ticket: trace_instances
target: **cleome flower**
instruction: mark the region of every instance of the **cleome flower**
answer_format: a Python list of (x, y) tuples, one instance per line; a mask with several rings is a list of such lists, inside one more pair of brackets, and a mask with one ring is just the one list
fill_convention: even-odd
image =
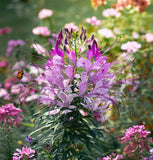
[(18, 127), (19, 127), (21, 122), (23, 118), (21, 114), (19, 114), (23, 111), (21, 109), (17, 108), (12, 104), (7, 104), (7, 105), (0, 107), (0, 122), (3, 122), (3, 127), (6, 127), (8, 123), (10, 126), (14, 125)]
[[(51, 49), (48, 60), (45, 64), (43, 72), (37, 79), (39, 85), (40, 81), (42, 86), (40, 93), (39, 100), (43, 105), (48, 105), (51, 109), (48, 114), (55, 115), (61, 112), (62, 114), (66, 114), (77, 108), (80, 111), (85, 108), (89, 112), (91, 112), (98, 121), (104, 121), (103, 113), (107, 111), (109, 104), (116, 103), (114, 96), (110, 95), (110, 91), (113, 90), (113, 85), (115, 82), (115, 74), (113, 70), (111, 70), (112, 64), (107, 62), (107, 56), (105, 56), (101, 53), (96, 41), (93, 37), (88, 40), (86, 35), (86, 31), (82, 28), (80, 36), (77, 36), (75, 39), (76, 34), (75, 30), (71, 29), (71, 31), (65, 28), (65, 38), (61, 30), (58, 36), (55, 47)], [(77, 98), (80, 101), (79, 106), (76, 102)]]
[(145, 130), (145, 129), (144, 125), (133, 125), (135, 126), (128, 128), (130, 129), (126, 129), (126, 131), (124, 135), (121, 139), (122, 141), (123, 139), (122, 144), (125, 144), (126, 142), (126, 145), (123, 152), (125, 153), (123, 154), (127, 154), (130, 157), (132, 157), (134, 152), (138, 151), (137, 152), (139, 153), (140, 151), (141, 153), (145, 150), (149, 152), (149, 148), (147, 140), (148, 141), (152, 143), (153, 143), (153, 141), (151, 137), (147, 137), (150, 133), (149, 131)]
[(15, 150), (19, 152), (13, 154), (13, 160), (21, 160), (25, 158), (25, 159), (29, 159), (34, 160), (36, 159), (32, 157), (34, 157), (35, 150), (30, 149), (32, 148), (23, 147), (22, 150), (18, 149)]

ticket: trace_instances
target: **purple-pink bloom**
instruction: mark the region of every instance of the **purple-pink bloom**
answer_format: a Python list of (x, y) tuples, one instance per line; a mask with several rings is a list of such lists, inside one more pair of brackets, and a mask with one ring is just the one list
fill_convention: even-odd
[(16, 149), (17, 152), (13, 154), (13, 160), (22, 160), (23, 158), (35, 160), (33, 157), (36, 155), (34, 155), (35, 151), (35, 150), (30, 149), (32, 148), (23, 147), (22, 150), (18, 149)]
[(113, 153), (111, 153), (111, 154), (107, 156), (100, 159), (99, 157), (97, 160), (119, 160), (126, 159), (122, 156), (124, 155), (120, 155)]
[(121, 45), (121, 49), (124, 50), (129, 53), (134, 53), (138, 51), (138, 49), (142, 48), (141, 47), (141, 44), (140, 44), (135, 41), (128, 41), (128, 42)]
[(7, 104), (4, 106), (0, 107), (0, 122), (3, 122), (3, 127), (6, 127), (8, 123), (10, 126), (14, 125), (18, 127), (19, 127), (23, 118), (21, 114), (19, 114), (23, 111), (21, 109), (17, 108), (11, 103), (12, 104)]
[(6, 27), (4, 28), (0, 28), (0, 35), (7, 34), (5, 33), (10, 33), (11, 32), (11, 28), (10, 27)]
[(3, 67), (9, 68), (9, 63), (6, 61), (0, 61), (0, 68)]
[(138, 145), (139, 147), (139, 152), (141, 152), (141, 153), (145, 150), (149, 152), (149, 148), (147, 140), (148, 141), (152, 143), (153, 143), (153, 141), (151, 137), (147, 137), (150, 133), (149, 131), (145, 130), (145, 126), (143, 125), (133, 125), (135, 126), (128, 128), (130, 129), (126, 129), (126, 131), (124, 135), (121, 139), (122, 140), (122, 144), (125, 144), (126, 142), (126, 145), (124, 149), (124, 152), (130, 156), (128, 157), (133, 156), (134, 150), (135, 152)]
[(53, 12), (52, 10), (48, 9), (42, 9), (38, 14), (39, 19), (44, 19), (49, 17), (52, 16)]
[(136, 137), (138, 139), (147, 138), (147, 134), (148, 135), (151, 133), (149, 131), (145, 130), (145, 126), (143, 125), (133, 125), (135, 126), (128, 128), (130, 129), (126, 129), (126, 131), (124, 135), (124, 136), (120, 139), (123, 140), (122, 144), (123, 144), (129, 141), (133, 141)]
[(50, 36), (51, 35), (51, 31), (49, 31), (48, 27), (40, 26), (33, 28), (33, 31), (32, 29), (33, 34), (37, 35)]
[[(51, 49), (50, 54), (48, 60), (45, 64), (44, 69), (42, 74), (37, 78), (38, 84), (44, 84), (40, 92), (40, 103), (47, 105), (53, 109), (48, 112), (52, 115), (58, 114), (59, 112), (62, 114), (66, 114), (76, 109), (81, 109), (75, 104), (73, 104), (73, 100), (77, 97), (77, 98), (84, 99), (84, 103), (80, 105), (90, 110), (95, 119), (103, 121), (105, 119), (103, 114), (109, 109), (109, 105), (115, 103), (115, 97), (110, 96), (110, 90), (111, 90), (115, 80), (115, 73), (111, 71), (112, 64), (107, 62), (107, 57), (103, 55), (100, 50), (96, 41), (92, 35), (92, 39), (89, 43), (86, 38), (86, 30), (82, 29), (81, 35), (77, 37), (76, 44), (74, 44), (74, 37), (71, 32), (68, 31), (68, 29), (65, 29), (65, 36), (62, 35), (64, 34), (60, 31), (55, 47)], [(65, 43), (64, 36), (68, 43)], [(77, 50), (74, 50), (76, 46)]]

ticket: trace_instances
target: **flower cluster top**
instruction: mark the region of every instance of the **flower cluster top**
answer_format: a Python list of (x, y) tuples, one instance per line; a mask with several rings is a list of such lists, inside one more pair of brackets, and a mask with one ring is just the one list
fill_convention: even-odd
[(149, 131), (145, 130), (145, 129), (144, 125), (134, 125), (134, 126), (129, 128), (128, 130), (127, 128), (123, 138), (121, 139), (124, 140), (122, 143), (125, 143), (129, 141), (133, 141), (135, 138), (138, 139), (147, 138), (147, 134), (148, 135), (151, 133)]
[(107, 57), (102, 54), (93, 35), (87, 40), (86, 31), (82, 28), (80, 35), (72, 29), (70, 30), (65, 27), (65, 38), (61, 30), (57, 39), (55, 48), (52, 48), (49, 54), (49, 58), (45, 65), (43, 73), (37, 78), (38, 83), (43, 85), (40, 95), (39, 99), (41, 103), (49, 106), (55, 108), (49, 114), (57, 114), (61, 108), (65, 108), (67, 110), (64, 112), (71, 112), (71, 110), (76, 108), (79, 106), (74, 105), (74, 99), (79, 97), (81, 99), (82, 106), (92, 111), (104, 112), (104, 109), (106, 109), (110, 103), (115, 102), (114, 97), (110, 95), (109, 91), (110, 91), (115, 80), (115, 75), (110, 68), (112, 64), (107, 62)]

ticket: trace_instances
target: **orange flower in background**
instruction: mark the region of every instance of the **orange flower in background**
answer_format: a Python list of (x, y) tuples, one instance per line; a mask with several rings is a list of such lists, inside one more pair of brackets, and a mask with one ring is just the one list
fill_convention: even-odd
[(150, 4), (150, 0), (117, 0), (116, 9), (120, 11), (121, 10), (122, 10), (127, 7), (129, 6), (133, 6), (137, 9), (141, 11), (139, 12), (143, 12)]
[(131, 5), (132, 0), (117, 0), (116, 8), (118, 11), (122, 10), (130, 5)]
[(150, 5), (150, 0), (134, 0), (134, 2), (133, 2), (135, 7), (139, 9), (141, 13), (142, 12)]
[(95, 10), (100, 6), (102, 6), (106, 4), (107, 3), (106, 0), (91, 0), (91, 5)]

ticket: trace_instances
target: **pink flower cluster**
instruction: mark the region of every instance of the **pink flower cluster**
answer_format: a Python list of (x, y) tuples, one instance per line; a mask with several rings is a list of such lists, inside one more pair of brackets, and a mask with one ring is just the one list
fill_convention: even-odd
[(86, 22), (89, 23), (94, 26), (94, 25), (97, 26), (101, 25), (101, 20), (97, 19), (98, 18), (94, 16), (90, 18), (88, 18), (87, 17)]
[(153, 42), (153, 34), (151, 33), (147, 33), (145, 36), (146, 41), (149, 43), (149, 42)]
[(20, 39), (18, 40), (14, 41), (16, 40), (11, 40), (8, 42), (7, 55), (8, 56), (10, 56), (14, 48), (15, 47), (21, 45), (22, 46), (26, 43)]
[(111, 38), (115, 37), (113, 33), (110, 29), (104, 28), (99, 30), (98, 29), (98, 33), (103, 36), (107, 38)]
[(126, 159), (122, 156), (124, 155), (118, 155), (114, 153), (111, 154), (107, 156), (102, 158), (98, 158), (97, 160), (119, 160)]
[(146, 130), (145, 131), (145, 126), (143, 125), (133, 125), (135, 126), (128, 128), (130, 129), (126, 129), (126, 131), (124, 135), (125, 136), (121, 138), (121, 140), (125, 140), (121, 143), (123, 144), (129, 141), (134, 141), (136, 139), (143, 139), (144, 137), (144, 139), (148, 137), (146, 136), (150, 134), (150, 132)]
[(120, 17), (121, 13), (120, 15), (120, 11), (119, 13), (116, 9), (112, 8), (107, 8), (109, 9), (104, 10), (102, 14), (104, 17), (114, 16), (115, 17)]
[(135, 126), (128, 128), (130, 129), (126, 129), (126, 131), (124, 135), (121, 139), (122, 140), (123, 140), (122, 144), (123, 144), (127, 143), (124, 149), (124, 153), (128, 155), (130, 157), (132, 157), (133, 156), (135, 151), (137, 150), (137, 146), (139, 146), (139, 148), (138, 152), (142, 152), (141, 153), (145, 150), (147, 150), (149, 153), (149, 147), (147, 141), (147, 140), (152, 143), (153, 143), (153, 141), (151, 137), (147, 137), (150, 133), (149, 131), (145, 130), (145, 129), (144, 125), (133, 125)]
[(10, 27), (6, 27), (4, 28), (0, 28), (0, 35), (7, 34), (5, 33), (10, 33), (11, 32), (11, 28)]
[(1, 122), (5, 123), (3, 125), (3, 127), (6, 127), (8, 123), (10, 126), (14, 125), (18, 127), (20, 126), (21, 121), (23, 118), (20, 113), (22, 112), (22, 110), (18, 108), (17, 108), (12, 104), (7, 104), (7, 105), (0, 107), (0, 122)]
[(15, 150), (19, 152), (13, 154), (13, 160), (20, 160), (24, 159), (24, 158), (28, 160), (29, 159), (35, 160), (36, 159), (31, 157), (34, 157), (35, 150), (30, 149), (32, 148), (23, 147), (22, 150), (18, 149)]
[(8, 69), (9, 67), (9, 63), (6, 61), (0, 61), (0, 68), (5, 67)]
[(51, 35), (51, 31), (49, 31), (48, 27), (40, 26), (33, 28), (33, 31), (32, 29), (33, 34), (37, 35), (50, 36)]
[(139, 34), (136, 32), (132, 32), (132, 37), (136, 39), (138, 39), (139, 38)]
[(31, 45), (32, 49), (33, 47), (37, 53), (42, 55), (46, 55), (47, 51), (44, 47), (37, 43), (35, 43)]
[(72, 28), (74, 31), (78, 31), (79, 30), (78, 27), (79, 26), (77, 26), (73, 23), (67, 23), (66, 25), (65, 23), (65, 28), (67, 28), (70, 32)]
[(42, 9), (39, 13), (38, 15), (39, 19), (44, 19), (49, 17), (52, 16), (53, 12), (52, 10), (48, 9)]
[(128, 41), (128, 42), (121, 45), (121, 49), (124, 50), (129, 53), (133, 53), (137, 52), (140, 47), (141, 49), (141, 44), (140, 44), (135, 41)]

